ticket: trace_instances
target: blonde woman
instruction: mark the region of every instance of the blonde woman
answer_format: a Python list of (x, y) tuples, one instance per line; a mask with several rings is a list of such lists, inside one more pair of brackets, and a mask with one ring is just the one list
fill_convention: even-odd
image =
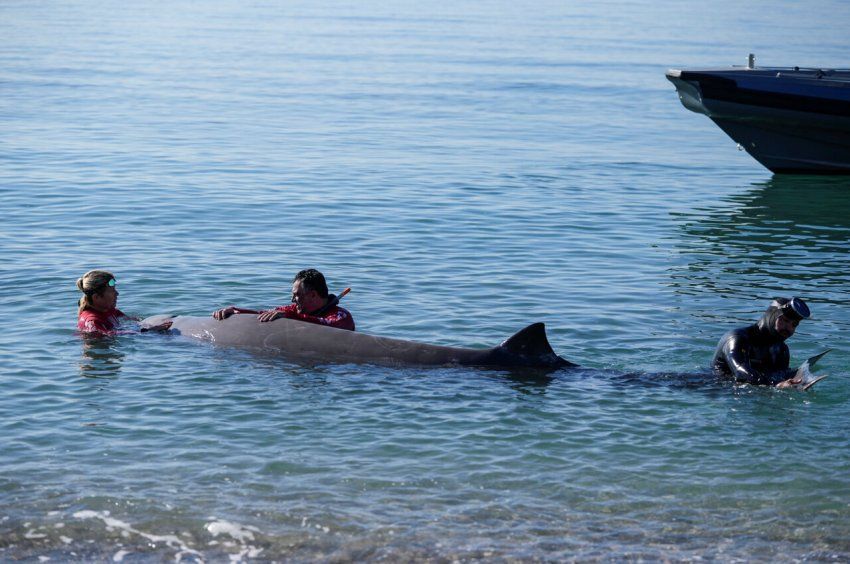
[[(84, 333), (98, 333), (104, 335), (115, 335), (122, 319), (127, 319), (131, 321), (138, 321), (136, 317), (131, 317), (116, 307), (118, 303), (118, 292), (115, 288), (115, 276), (104, 270), (90, 270), (77, 279), (77, 289), (84, 294), (80, 300), (77, 321), (77, 328)], [(171, 320), (152, 327), (141, 327), (140, 332), (153, 331), (167, 331), (171, 326)]]
[(88, 333), (114, 334), (120, 323), (121, 319), (132, 319), (116, 307), (119, 294), (116, 288), (116, 280), (112, 273), (102, 270), (91, 270), (78, 279), (76, 284), (78, 289), (84, 295), (79, 299), (78, 320), (78, 328), (81, 332)]
[[(78, 319), (78, 330), (84, 333), (110, 335), (116, 334), (122, 319), (138, 321), (138, 319), (125, 314), (116, 307), (119, 294), (116, 288), (116, 280), (113, 274), (107, 271), (99, 270), (91, 270), (77, 280), (77, 289), (84, 294), (79, 300)], [(172, 321), (166, 321), (160, 325), (140, 328), (141, 332), (153, 331), (162, 332), (167, 331), (172, 325)]]

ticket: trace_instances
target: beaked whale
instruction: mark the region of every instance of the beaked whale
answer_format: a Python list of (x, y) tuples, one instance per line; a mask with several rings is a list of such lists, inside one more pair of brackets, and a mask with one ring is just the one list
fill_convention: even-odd
[(554, 353), (548, 341), (543, 323), (531, 324), (499, 345), (489, 349), (474, 349), (434, 345), (392, 338), (382, 337), (284, 318), (268, 322), (260, 322), (255, 314), (235, 314), (224, 320), (216, 320), (211, 317), (157, 315), (144, 319), (141, 323), (142, 328), (155, 327), (170, 321), (170, 332), (221, 345), (265, 350), (291, 359), (320, 363), (347, 363), (389, 365), (438, 366), (455, 365), (506, 368), (523, 367), (541, 369), (552, 369), (577, 366)]

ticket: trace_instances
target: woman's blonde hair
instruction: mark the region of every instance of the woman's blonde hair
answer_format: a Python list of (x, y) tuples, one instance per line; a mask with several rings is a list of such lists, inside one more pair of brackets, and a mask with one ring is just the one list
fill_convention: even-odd
[(77, 288), (83, 294), (78, 303), (78, 314), (88, 309), (92, 308), (91, 296), (94, 294), (102, 294), (108, 286), (110, 281), (114, 279), (113, 274), (107, 271), (101, 270), (91, 270), (78, 279), (76, 283)]

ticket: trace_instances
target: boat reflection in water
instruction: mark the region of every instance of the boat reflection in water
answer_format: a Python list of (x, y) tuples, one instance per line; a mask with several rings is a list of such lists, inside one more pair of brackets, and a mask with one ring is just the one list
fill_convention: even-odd
[(671, 70), (665, 74), (677, 89), (682, 104), (690, 110), (707, 115), (744, 150), (774, 173), (826, 174), (850, 174), (850, 70), (766, 67), (754, 67), (754, 56), (750, 55), (748, 66), (719, 69)]
[[(670, 284), (676, 294), (687, 298), (696, 311), (704, 312), (703, 320), (723, 328), (729, 315), (747, 318), (763, 309), (765, 299), (790, 293), (812, 299), (817, 305), (817, 318), (827, 320), (826, 301), (837, 308), (846, 301), (850, 278), (848, 263), (850, 232), (850, 177), (784, 176), (777, 175), (768, 181), (753, 184), (751, 190), (714, 204), (710, 209), (696, 209), (674, 213), (674, 220), (682, 227), (676, 246), (680, 261), (669, 270)], [(835, 320), (847, 317), (835, 311)]]
[[(850, 238), (850, 178), (814, 176), (784, 176), (778, 175), (765, 182), (754, 183), (751, 190), (712, 205), (710, 209), (696, 209), (674, 213), (673, 218), (682, 226), (683, 236), (680, 240), (680, 253), (694, 256), (694, 261), (688, 261), (690, 270), (698, 264), (712, 272), (712, 278), (734, 269), (736, 274), (759, 273), (775, 280), (785, 270), (790, 276), (810, 278), (831, 262), (842, 273), (848, 274), (845, 262), (848, 252), (847, 242)], [(730, 283), (737, 283), (732, 275)]]

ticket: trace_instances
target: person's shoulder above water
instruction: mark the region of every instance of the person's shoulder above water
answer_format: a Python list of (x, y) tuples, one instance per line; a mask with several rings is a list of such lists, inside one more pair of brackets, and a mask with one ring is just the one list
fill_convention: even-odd
[[(295, 303), (290, 305), (277, 307), (272, 311), (282, 313), (282, 317), (320, 324), (342, 329), (354, 331), (355, 325), (353, 317), (349, 311), (337, 305), (332, 305), (321, 312), (315, 315), (308, 314), (299, 312)], [(329, 297), (332, 301), (336, 296), (330, 295)]]
[(122, 318), (127, 318), (128, 316), (116, 308), (108, 311), (100, 312), (102, 311), (85, 310), (79, 314), (77, 327), (81, 332), (92, 333), (101, 333), (108, 334), (114, 332), (119, 326)]
[(342, 329), (354, 331), (355, 329), (355, 325), (353, 317), (348, 310), (337, 305), (333, 305), (322, 317), (328, 325)]

